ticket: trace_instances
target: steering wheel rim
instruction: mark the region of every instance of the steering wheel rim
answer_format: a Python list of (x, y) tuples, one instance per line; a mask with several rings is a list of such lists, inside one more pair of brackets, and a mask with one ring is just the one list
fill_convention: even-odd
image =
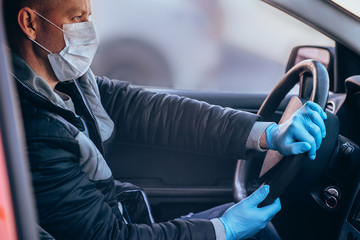
[[(264, 101), (258, 112), (263, 121), (271, 121), (276, 110), (282, 101), (294, 86), (300, 81), (299, 97), (306, 101), (312, 101), (320, 105), (325, 110), (328, 98), (329, 86), (329, 77), (326, 68), (319, 62), (315, 60), (304, 60), (296, 65), (288, 71)], [(289, 168), (299, 170), (307, 157), (307, 154), (300, 154), (286, 157), (275, 168), (275, 173), (263, 183), (271, 185), (269, 195), (259, 206), (263, 206), (271, 203), (284, 192), (290, 183), (296, 175), (293, 171), (289, 180), (289, 176), (285, 182), (283, 180), (286, 174), (285, 170)], [(248, 185), (250, 174), (247, 172), (253, 167), (252, 160), (246, 161), (243, 160), (238, 163), (234, 179), (234, 200), (237, 202), (244, 198), (248, 195)], [(312, 90), (308, 91), (309, 87), (306, 85), (310, 83), (302, 77), (306, 74), (312, 74)]]
[(324, 111), (325, 110), (328, 98), (329, 86), (329, 78), (328, 73), (324, 65), (319, 62), (315, 60), (309, 59), (298, 63), (294, 67), (290, 69), (275, 87), (265, 100), (259, 110), (258, 113), (262, 118), (263, 121), (272, 121), (272, 117), (281, 102), (294, 86), (300, 81), (300, 77), (306, 73), (311, 73), (313, 77), (313, 82), (312, 80), (313, 88), (310, 96), (304, 96), (306, 95), (304, 91), (303, 82), (300, 82), (301, 85), (300, 90), (299, 97), (303, 99), (307, 99), (316, 103), (322, 107)]

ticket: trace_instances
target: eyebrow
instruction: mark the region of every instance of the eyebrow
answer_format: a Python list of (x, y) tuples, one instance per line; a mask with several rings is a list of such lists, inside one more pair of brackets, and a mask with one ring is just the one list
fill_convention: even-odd
[[(76, 12), (81, 12), (81, 14), (83, 14), (87, 13), (87, 11), (79, 7), (75, 7), (77, 8), (71, 8), (66, 11), (66, 13), (70, 15), (75, 13)], [(88, 14), (90, 15), (93, 13), (91, 12)]]

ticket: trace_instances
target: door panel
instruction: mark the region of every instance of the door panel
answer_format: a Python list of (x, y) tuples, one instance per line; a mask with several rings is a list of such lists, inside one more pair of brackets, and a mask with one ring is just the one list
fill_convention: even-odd
[[(154, 217), (157, 221), (162, 221), (172, 219), (191, 212), (198, 212), (220, 204), (233, 201), (232, 192), (233, 177), (236, 164), (236, 160), (217, 157), (214, 156), (171, 149), (158, 148), (151, 146), (140, 145), (117, 142), (114, 150), (108, 158), (108, 162), (115, 178), (122, 181), (127, 181), (142, 187), (148, 195), (151, 204)], [(166, 90), (157, 90), (157, 92), (173, 94), (184, 96), (219, 105), (256, 113), (259, 108), (266, 97), (264, 94), (254, 95), (248, 94), (226, 93), (203, 92)], [(283, 109), (287, 100), (279, 107), (280, 113)]]

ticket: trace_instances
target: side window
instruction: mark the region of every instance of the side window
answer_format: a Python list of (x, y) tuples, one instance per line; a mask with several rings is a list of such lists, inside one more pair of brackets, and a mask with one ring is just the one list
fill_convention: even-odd
[(137, 85), (174, 88), (179, 89), (229, 91), (256, 93), (264, 93), (269, 92), (284, 74), (287, 60), (292, 48), (297, 45), (315, 45), (334, 46), (334, 42), (318, 32), (288, 15), (260, 1), (246, 0), (172, 0), (165, 1), (157, 0), (138, 1), (128, 0), (94, 0), (93, 5), (93, 16), (101, 42), (98, 53), (93, 62), (92, 69), (97, 74), (131, 82)]

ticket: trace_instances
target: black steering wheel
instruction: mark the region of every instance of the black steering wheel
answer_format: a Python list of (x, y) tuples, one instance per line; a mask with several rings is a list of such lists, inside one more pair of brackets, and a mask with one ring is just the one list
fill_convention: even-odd
[[(332, 131), (327, 131), (327, 135), (323, 141), (321, 148), (317, 152), (317, 158), (313, 161), (309, 160), (306, 153), (284, 157), (277, 152), (273, 151), (268, 151), (266, 157), (260, 164), (254, 163), (253, 159), (245, 160), (239, 160), (235, 173), (234, 184), (234, 201), (240, 201), (261, 184), (266, 184), (270, 185), (270, 192), (268, 196), (259, 206), (269, 204), (284, 193), (297, 191), (309, 185), (319, 178), (325, 167), (328, 160), (331, 156), (331, 151), (335, 145), (338, 134), (338, 124), (336, 116), (328, 114), (328, 118), (325, 123), (327, 129), (331, 126)], [(273, 121), (273, 117), (277, 109), (282, 101), (293, 87), (300, 81), (300, 88), (298, 97), (293, 97), (287, 106), (282, 118), (290, 116), (294, 112), (306, 101), (312, 101), (318, 104), (325, 110), (328, 98), (329, 86), (329, 79), (327, 70), (320, 62), (313, 60), (306, 60), (297, 64), (291, 69), (290, 69), (264, 101), (258, 113), (262, 118), (263, 121)], [(257, 186), (254, 188), (254, 181)]]

